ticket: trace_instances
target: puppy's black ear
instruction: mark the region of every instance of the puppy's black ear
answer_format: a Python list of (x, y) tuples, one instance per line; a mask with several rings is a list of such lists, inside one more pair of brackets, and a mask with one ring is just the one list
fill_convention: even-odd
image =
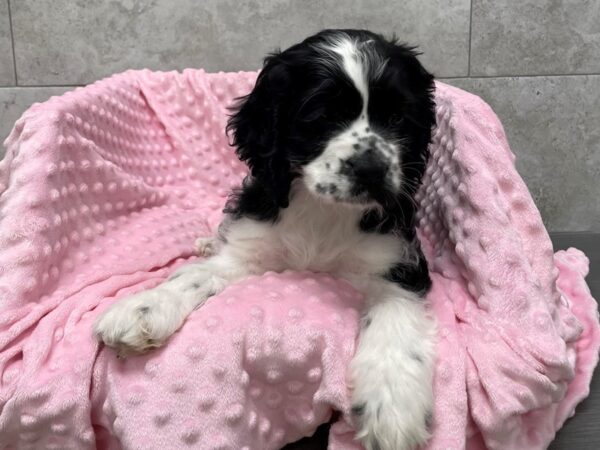
[(426, 156), (431, 137), (432, 130), (435, 124), (434, 76), (426, 70), (417, 58), (421, 54), (413, 47), (396, 43), (392, 52), (391, 65), (396, 72), (398, 85), (403, 92), (403, 97), (406, 103), (405, 108), (405, 119), (410, 124), (413, 149)]
[(411, 240), (415, 237), (416, 207), (414, 196), (421, 182), (429, 156), (429, 145), (435, 123), (434, 77), (425, 69), (417, 58), (419, 54), (414, 48), (400, 44), (393, 40), (386, 73), (393, 88), (398, 92), (402, 111), (403, 125), (407, 138), (407, 149), (403, 153), (403, 163), (406, 168), (403, 174), (406, 180), (404, 184), (405, 195), (400, 200), (402, 227), (406, 238)]
[(286, 150), (280, 139), (280, 132), (283, 126), (284, 120), (286, 96), (289, 92), (291, 81), (287, 67), (281, 60), (280, 54), (274, 54), (266, 58), (263, 68), (258, 77), (255, 86), (249, 95), (241, 98), (227, 124), (227, 132), (231, 133), (238, 157), (248, 164), (255, 183), (259, 183), (264, 190), (278, 207), (285, 208), (289, 203), (289, 195), (292, 178)]

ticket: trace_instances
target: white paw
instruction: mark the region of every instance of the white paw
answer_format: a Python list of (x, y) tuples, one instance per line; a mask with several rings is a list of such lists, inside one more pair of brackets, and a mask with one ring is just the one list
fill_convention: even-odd
[(201, 237), (196, 239), (195, 244), (199, 257), (200, 256), (208, 257), (216, 254), (217, 248), (217, 240), (213, 237)]
[(434, 357), (432, 333), (433, 324), (422, 312), (416, 303), (397, 301), (373, 307), (368, 313), (361, 334), (358, 348), (350, 366), (350, 380), (352, 389), (352, 413), (357, 431), (357, 437), (367, 450), (413, 450), (425, 443), (429, 437), (433, 408), (433, 371)]
[[(429, 430), (432, 418), (433, 402), (418, 398), (419, 392), (412, 392), (408, 394), (395, 391), (381, 384), (379, 389), (372, 391), (369, 399), (360, 394), (353, 397), (353, 403), (352, 412), (357, 431), (356, 436), (367, 450), (413, 450), (424, 444), (429, 437)], [(363, 385), (355, 388), (360, 392), (368, 391)]]
[(144, 291), (118, 301), (102, 314), (97, 320), (94, 327), (94, 333), (96, 337), (107, 345), (116, 349), (120, 358), (132, 354), (144, 352), (152, 348), (160, 346), (180, 327), (185, 317), (180, 310), (178, 293), (159, 287), (151, 290)]

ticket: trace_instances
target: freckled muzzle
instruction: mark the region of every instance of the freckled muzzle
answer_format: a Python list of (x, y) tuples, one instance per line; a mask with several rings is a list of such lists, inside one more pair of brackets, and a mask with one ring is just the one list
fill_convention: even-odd
[(368, 193), (370, 197), (376, 198), (380, 194), (382, 190), (389, 190), (395, 184), (392, 178), (397, 175), (399, 169), (397, 160), (394, 156), (394, 147), (381, 137), (375, 134), (369, 134), (361, 137), (356, 136), (356, 143), (352, 144), (355, 152), (352, 156), (341, 163), (340, 173), (351, 180), (351, 194), (355, 196), (360, 196)]
[(373, 131), (363, 123), (356, 124), (335, 138), (328, 144), (320, 157), (310, 163), (304, 168), (305, 182), (309, 189), (319, 196), (331, 201), (361, 205), (370, 205), (374, 202), (383, 204), (400, 191), (401, 183), (400, 155), (401, 150), (396, 143), (392, 143)]

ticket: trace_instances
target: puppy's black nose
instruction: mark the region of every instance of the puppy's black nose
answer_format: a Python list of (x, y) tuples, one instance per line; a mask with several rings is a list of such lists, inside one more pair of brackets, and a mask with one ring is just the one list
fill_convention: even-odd
[(348, 164), (353, 174), (360, 180), (364, 182), (381, 182), (387, 173), (389, 168), (387, 163), (379, 152), (374, 149), (370, 148), (357, 155), (352, 157), (348, 160)]

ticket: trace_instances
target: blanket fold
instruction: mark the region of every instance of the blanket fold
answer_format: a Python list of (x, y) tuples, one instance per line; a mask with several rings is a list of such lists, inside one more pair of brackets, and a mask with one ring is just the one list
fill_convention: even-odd
[[(95, 317), (119, 297), (157, 285), (181, 264), (194, 260), (194, 239), (215, 232), (229, 190), (240, 183), (247, 170), (236, 158), (224, 134), (228, 105), (252, 88), (256, 73), (210, 73), (189, 69), (179, 72), (128, 71), (31, 107), (18, 121), (5, 143), (8, 152), (0, 167), (0, 449), (141, 449), (275, 449), (310, 434), (336, 410), (343, 414), (331, 428), (329, 449), (357, 449), (350, 420), (346, 368), (354, 351), (362, 299), (345, 281), (323, 274), (285, 272), (253, 277), (231, 286), (194, 313), (165, 347), (124, 361), (94, 341), (90, 330)], [(585, 283), (589, 260), (576, 248), (555, 253), (539, 214), (515, 165), (500, 121), (481, 99), (442, 83), (436, 83), (437, 125), (431, 147), (432, 154), (419, 195), (419, 234), (432, 272), (433, 288), (428, 297), (439, 324), (435, 390), (436, 400), (433, 433), (427, 449), (543, 449), (588, 392), (600, 345), (597, 305)]]

